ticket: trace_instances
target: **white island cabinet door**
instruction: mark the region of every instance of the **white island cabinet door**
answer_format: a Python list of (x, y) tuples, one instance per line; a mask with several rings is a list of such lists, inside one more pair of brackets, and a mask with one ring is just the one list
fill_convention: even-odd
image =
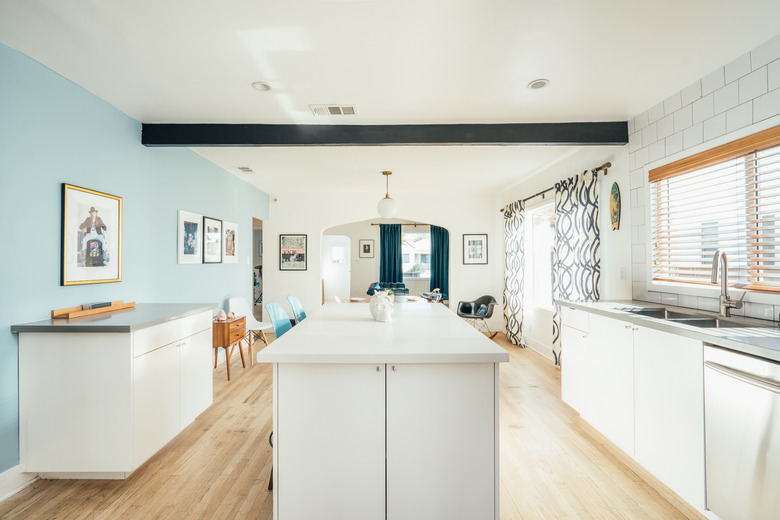
[(568, 326), (564, 323), (561, 329), (561, 341), (563, 354), (561, 358), (561, 399), (584, 417), (588, 415), (588, 370), (588, 333)]
[(304, 364), (286, 363), (278, 365), (276, 388), (279, 413), (277, 419), (274, 441), (278, 459), (278, 471), (275, 475), (279, 520), (385, 520), (385, 364)]
[(133, 469), (137, 468), (147, 460), (179, 433), (180, 410), (179, 381), (179, 355), (178, 346), (174, 343), (133, 358), (133, 430), (134, 434)]
[(704, 507), (705, 480), (703, 406), (703, 347), (701, 341), (638, 326), (634, 336), (635, 366), (635, 458), (690, 504), (703, 511)]
[(496, 507), (496, 438), (497, 416), (495, 387), (497, 376), (494, 363), (457, 364), (387, 364), (387, 520), (394, 520), (484, 520), (498, 518)]
[(184, 429), (196, 419), (204, 410), (210, 406), (213, 400), (213, 381), (212, 333), (210, 328), (179, 342), (180, 404), (180, 429)]
[(588, 407), (583, 417), (593, 426), (632, 457), (634, 453), (634, 397), (633, 376), (634, 372), (633, 351), (633, 324), (592, 313), (589, 323), (589, 347)]

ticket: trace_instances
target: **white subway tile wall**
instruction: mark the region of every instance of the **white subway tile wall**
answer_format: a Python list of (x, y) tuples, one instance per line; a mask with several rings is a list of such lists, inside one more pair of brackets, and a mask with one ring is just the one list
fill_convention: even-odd
[[(672, 288), (661, 291), (647, 291), (647, 250), (650, 246), (649, 226), (646, 220), (646, 207), (649, 203), (645, 166), (693, 147), (721, 137), (730, 132), (744, 128), (780, 114), (780, 35), (721, 67), (650, 108), (629, 121), (630, 208), (632, 220), (632, 286), (634, 299), (704, 310), (718, 310), (718, 298), (679, 294)], [(780, 316), (780, 297), (777, 305), (746, 302), (744, 307), (732, 314), (775, 320)]]

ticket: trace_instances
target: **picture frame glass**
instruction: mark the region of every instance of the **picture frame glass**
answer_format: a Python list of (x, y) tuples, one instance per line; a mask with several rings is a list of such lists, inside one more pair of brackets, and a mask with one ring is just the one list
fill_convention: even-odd
[(202, 263), (203, 255), (202, 251), (203, 229), (203, 216), (182, 210), (179, 210), (178, 221), (178, 264), (198, 264)]
[(463, 263), (467, 265), (471, 265), (488, 264), (488, 253), (487, 234), (463, 234)]
[(374, 258), (374, 240), (370, 239), (360, 239), (359, 242), (359, 258)]
[(121, 282), (122, 222), (122, 198), (93, 190), (64, 183), (62, 191), (62, 257), (61, 286), (73, 285), (116, 282)]
[(238, 245), (237, 241), (238, 235), (238, 225), (227, 221), (223, 221), (222, 238), (222, 263), (238, 263)]
[(204, 235), (203, 244), (203, 263), (221, 263), (222, 259), (222, 221), (208, 217), (203, 217), (203, 231)]
[(288, 234), (284, 235), (280, 235), (280, 270), (285, 271), (302, 271), (307, 269), (307, 235), (295, 234)]

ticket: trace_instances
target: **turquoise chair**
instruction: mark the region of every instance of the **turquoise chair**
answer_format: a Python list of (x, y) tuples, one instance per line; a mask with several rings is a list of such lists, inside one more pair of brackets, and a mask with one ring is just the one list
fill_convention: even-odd
[(300, 323), (306, 318), (306, 314), (301, 303), (297, 297), (293, 295), (288, 295), (287, 298), (292, 308), (295, 319), (296, 324)]
[(280, 304), (273, 302), (265, 304), (265, 308), (271, 321), (274, 331), (275, 339), (279, 338), (293, 327), (287, 314)]

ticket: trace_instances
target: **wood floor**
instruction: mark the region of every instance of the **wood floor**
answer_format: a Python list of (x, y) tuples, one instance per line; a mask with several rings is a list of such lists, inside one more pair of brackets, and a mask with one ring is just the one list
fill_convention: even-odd
[[(272, 516), (272, 493), (266, 490), (271, 464), (271, 449), (267, 441), (272, 427), (272, 377), (269, 365), (259, 364), (243, 370), (238, 355), (231, 366), (232, 381), (226, 382), (224, 364), (214, 371), (214, 404), (176, 438), (125, 481), (73, 480), (41, 480), (0, 504), (0, 519), (251, 519), (270, 520)], [(560, 372), (550, 362), (533, 351), (511, 346), (501, 334), (495, 340), (509, 351), (511, 362), (501, 366), (501, 470), (500, 495), (502, 520), (571, 519), (704, 519), (586, 424), (560, 398)]]

